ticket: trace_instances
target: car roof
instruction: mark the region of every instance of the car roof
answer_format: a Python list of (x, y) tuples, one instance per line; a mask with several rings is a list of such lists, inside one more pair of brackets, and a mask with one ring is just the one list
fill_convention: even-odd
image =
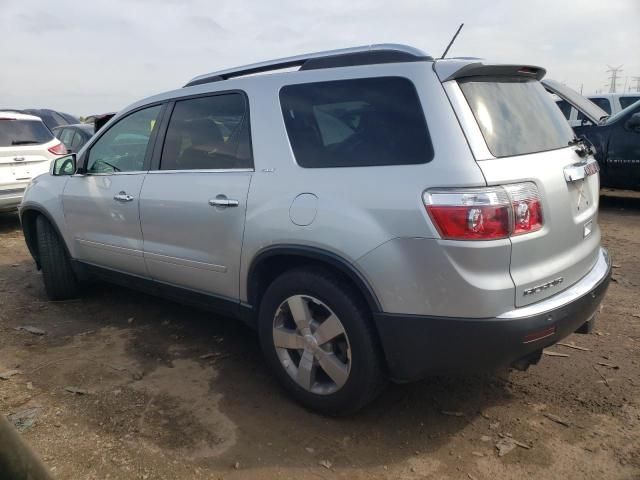
[(89, 132), (93, 132), (93, 125), (91, 124), (79, 123), (78, 124), (74, 124), (60, 125), (53, 128), (53, 130), (57, 130), (65, 128), (74, 128), (82, 130)]
[(607, 93), (595, 94), (587, 95), (587, 98), (610, 98), (633, 97), (638, 97), (640, 96), (640, 92), (628, 92), (624, 93)]
[(302, 70), (373, 64), (423, 60), (433, 60), (433, 58), (423, 51), (411, 46), (399, 44), (374, 44), (326, 51), (309, 53), (288, 57), (268, 60), (252, 64), (229, 68), (208, 73), (194, 77), (184, 87), (225, 80), (231, 78), (265, 72), (275, 72), (287, 68), (298, 67)]
[(15, 111), (10, 110), (6, 111), (0, 111), (0, 119), (24, 120), (34, 121), (38, 121), (42, 122), (42, 119), (39, 117), (34, 115), (22, 113)]

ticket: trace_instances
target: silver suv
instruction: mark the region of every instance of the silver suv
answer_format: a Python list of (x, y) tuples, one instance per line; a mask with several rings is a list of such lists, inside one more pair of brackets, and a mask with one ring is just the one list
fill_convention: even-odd
[(121, 111), (77, 154), (57, 159), (50, 173), (33, 179), (20, 209), (26, 243), (42, 272), (47, 293), (53, 300), (75, 296), (90, 278), (102, 278), (236, 316), (257, 328), (265, 357), (281, 383), (304, 406), (328, 414), (347, 414), (370, 402), (389, 379), (406, 382), (432, 374), (485, 370), (510, 365), (522, 368), (537, 362), (543, 349), (577, 330), (589, 331), (610, 279), (610, 260), (601, 246), (597, 219), (599, 183), (597, 165), (588, 147), (578, 142), (558, 108), (539, 82), (546, 71), (532, 66), (487, 64), (474, 59), (435, 60), (418, 49), (396, 45), (380, 45), (298, 56), (202, 75), (180, 89), (147, 98)]

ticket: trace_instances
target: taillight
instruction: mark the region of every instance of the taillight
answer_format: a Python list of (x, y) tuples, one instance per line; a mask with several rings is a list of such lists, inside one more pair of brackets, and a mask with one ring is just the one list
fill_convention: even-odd
[(49, 152), (53, 154), (60, 155), (64, 155), (68, 154), (66, 146), (62, 143), (59, 143), (48, 149)]
[(541, 229), (543, 224), (542, 213), (542, 208), (537, 188), (533, 183), (528, 182), (519, 184), (505, 185), (504, 187), (510, 198), (513, 210), (513, 215), (514, 221), (512, 235), (518, 235), (535, 231)]
[(436, 189), (425, 192), (423, 198), (426, 209), (442, 238), (456, 240), (492, 240), (506, 238), (512, 235), (518, 235), (539, 230), (543, 224), (542, 209), (536, 185), (528, 182), (497, 187), (450, 189)]

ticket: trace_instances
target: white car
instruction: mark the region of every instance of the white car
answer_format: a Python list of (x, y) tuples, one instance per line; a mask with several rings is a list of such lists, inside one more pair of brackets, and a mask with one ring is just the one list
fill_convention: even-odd
[(5, 111), (0, 111), (0, 212), (16, 210), (22, 199), (24, 191), (32, 178), (36, 176), (49, 171), (51, 161), (61, 155), (67, 154), (67, 149), (52, 133), (45, 125), (39, 117), (20, 113)]
[[(607, 93), (591, 95), (586, 97), (609, 115), (613, 115), (628, 107), (636, 102), (640, 100), (640, 92), (638, 93)], [(564, 100), (556, 100), (560, 109), (572, 127), (580, 126), (588, 120), (579, 112)]]

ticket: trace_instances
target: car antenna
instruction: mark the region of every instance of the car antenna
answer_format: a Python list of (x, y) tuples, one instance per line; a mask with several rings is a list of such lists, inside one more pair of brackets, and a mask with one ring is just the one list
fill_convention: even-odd
[(456, 32), (446, 48), (440, 59), (444, 59), (449, 50), (456, 39), (457, 37), (464, 25), (464, 23), (461, 23)]

